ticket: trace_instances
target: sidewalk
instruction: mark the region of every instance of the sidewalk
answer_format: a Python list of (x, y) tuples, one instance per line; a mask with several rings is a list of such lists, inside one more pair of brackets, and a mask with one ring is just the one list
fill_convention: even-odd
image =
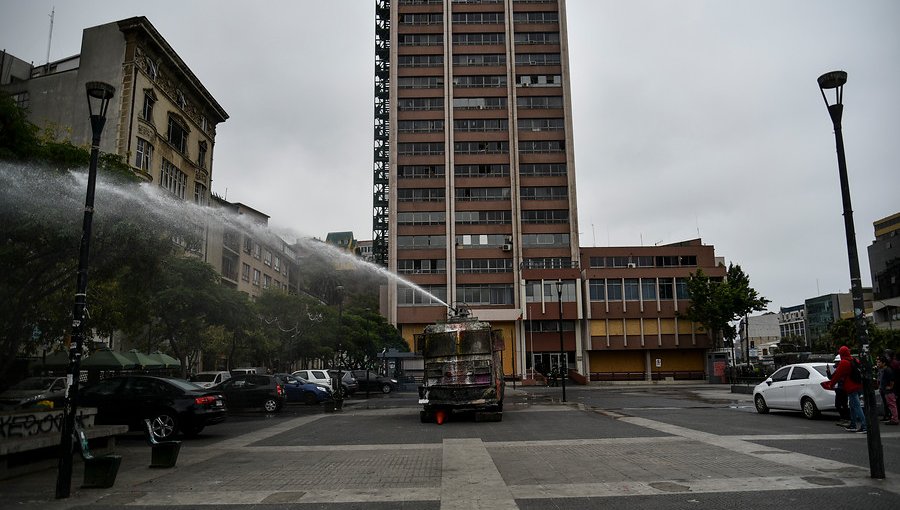
[[(122, 441), (116, 451), (124, 457), (115, 486), (109, 489), (79, 489), (83, 466), (75, 463), (72, 498), (54, 501), (55, 469), (0, 482), (4, 506), (31, 509), (159, 507), (180, 508), (268, 505), (278, 509), (304, 503), (316, 508), (419, 509), (472, 509), (641, 507), (676, 508), (690, 500), (721, 507), (717, 494), (726, 495), (732, 506), (762, 501), (777, 501), (760, 493), (790, 490), (795, 502), (824, 498), (852, 497), (864, 508), (897, 508), (900, 503), (895, 473), (886, 481), (871, 480), (865, 467), (818, 456), (784, 450), (771, 443), (779, 437), (754, 438), (704, 432), (642, 417), (579, 409), (577, 405), (530, 403), (509, 409), (500, 423), (450, 422), (442, 426), (419, 423), (417, 406), (365, 410), (349, 404), (342, 412), (288, 418), (256, 428), (261, 422), (247, 422), (254, 426), (247, 433), (207, 445), (185, 440), (175, 469), (149, 469), (150, 449), (139, 441)], [(709, 399), (739, 397), (716, 388), (691, 388)], [(837, 434), (833, 437), (864, 446), (864, 438)], [(800, 504), (795, 508), (816, 508), (820, 506)], [(899, 432), (887, 438), (896, 442)]]

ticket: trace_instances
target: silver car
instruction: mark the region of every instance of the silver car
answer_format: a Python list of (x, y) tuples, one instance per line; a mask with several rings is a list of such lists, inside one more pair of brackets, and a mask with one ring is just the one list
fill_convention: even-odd
[(829, 380), (828, 363), (800, 363), (784, 366), (779, 369), (764, 381), (756, 386), (754, 390), (754, 401), (757, 412), (763, 414), (768, 413), (770, 409), (801, 411), (807, 419), (814, 419), (818, 417), (822, 411), (835, 411), (835, 394), (833, 390), (827, 389), (822, 385)]

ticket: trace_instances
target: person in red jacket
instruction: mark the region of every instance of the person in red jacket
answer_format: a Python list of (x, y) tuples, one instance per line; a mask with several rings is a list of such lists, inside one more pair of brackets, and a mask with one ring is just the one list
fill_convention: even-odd
[(861, 404), (860, 399), (862, 388), (861, 380), (855, 381), (851, 375), (853, 371), (853, 360), (850, 350), (847, 346), (841, 346), (838, 352), (841, 359), (835, 371), (832, 375), (829, 382), (829, 390), (838, 382), (842, 384), (847, 394), (850, 408), (850, 421), (849, 426), (845, 429), (849, 432), (856, 432), (863, 433), (867, 432), (866, 423)]

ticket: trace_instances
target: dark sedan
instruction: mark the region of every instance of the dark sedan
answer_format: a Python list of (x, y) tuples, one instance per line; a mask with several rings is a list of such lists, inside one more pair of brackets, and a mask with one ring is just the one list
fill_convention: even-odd
[(284, 387), (279, 379), (271, 375), (247, 374), (235, 376), (209, 389), (224, 394), (229, 407), (234, 408), (261, 408), (270, 413), (280, 411), (285, 400)]
[(353, 370), (352, 373), (359, 385), (359, 391), (379, 391), (386, 394), (396, 390), (398, 386), (398, 380), (380, 375), (371, 371), (363, 370)]
[(226, 417), (225, 402), (220, 392), (200, 388), (192, 383), (180, 379), (135, 375), (108, 378), (86, 387), (80, 392), (79, 405), (83, 407), (94, 407), (99, 410), (95, 421), (102, 424), (125, 424), (134, 429), (145, 429), (144, 419), (150, 419), (154, 436), (159, 440), (169, 439), (179, 432), (188, 437), (198, 435), (206, 426), (222, 422)]

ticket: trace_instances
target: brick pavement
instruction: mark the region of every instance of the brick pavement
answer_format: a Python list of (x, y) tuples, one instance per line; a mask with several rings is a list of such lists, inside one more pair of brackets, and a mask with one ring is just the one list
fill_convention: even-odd
[[(859, 488), (885, 502), (900, 505), (897, 484), (871, 480), (862, 467), (755, 443), (746, 438), (703, 432), (650, 419), (551, 403), (509, 406), (501, 423), (452, 421), (441, 426), (419, 423), (417, 408), (355, 410), (290, 419), (218, 443), (194, 447), (186, 440), (176, 469), (150, 470), (148, 448), (129, 444), (118, 450), (125, 458), (116, 485), (110, 489), (76, 489), (69, 500), (52, 500), (56, 473), (50, 470), (0, 482), (3, 501), (18, 508), (76, 508), (167, 507), (200, 508), (260, 505), (272, 509), (306, 504), (311, 508), (389, 508), (496, 509), (532, 507), (541, 500), (577, 503), (595, 498), (650, 497), (807, 489)], [(72, 486), (80, 485), (81, 467), (77, 464)], [(885, 437), (899, 439), (899, 432)]]

